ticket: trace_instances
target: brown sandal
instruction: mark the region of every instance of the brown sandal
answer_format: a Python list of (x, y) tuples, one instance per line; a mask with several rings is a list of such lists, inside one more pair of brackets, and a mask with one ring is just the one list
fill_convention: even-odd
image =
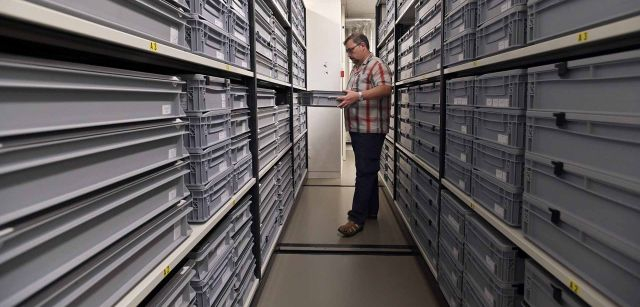
[(342, 225), (338, 228), (338, 231), (345, 237), (349, 237), (353, 236), (363, 230), (364, 226), (365, 225), (360, 225), (355, 223), (352, 221), (348, 221), (346, 224)]

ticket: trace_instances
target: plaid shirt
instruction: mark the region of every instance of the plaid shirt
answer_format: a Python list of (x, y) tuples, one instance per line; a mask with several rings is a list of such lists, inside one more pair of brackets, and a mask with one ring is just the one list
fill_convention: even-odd
[[(345, 120), (347, 125), (347, 129), (351, 132), (368, 133), (378, 133), (385, 134), (389, 132), (390, 110), (390, 95), (379, 99), (359, 101), (348, 107), (345, 111)], [(371, 89), (381, 85), (387, 85), (392, 86), (391, 79), (391, 73), (389, 67), (372, 54), (360, 65), (352, 68), (348, 83), (347, 88), (357, 92)]]

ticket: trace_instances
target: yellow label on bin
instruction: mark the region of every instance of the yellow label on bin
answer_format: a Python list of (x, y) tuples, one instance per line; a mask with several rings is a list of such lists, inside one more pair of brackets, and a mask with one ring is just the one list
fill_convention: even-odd
[(584, 42), (588, 40), (588, 32), (584, 31), (586, 32), (582, 32), (578, 33), (578, 39), (577, 37), (578, 42)]
[(158, 46), (157, 42), (151, 41), (150, 41), (149, 45), (149, 49), (155, 52), (159, 51), (158, 50)]
[(170, 266), (165, 267), (163, 270), (163, 274), (165, 278), (171, 271), (171, 270)]
[(574, 293), (578, 294), (580, 289), (580, 288), (576, 282), (572, 281), (569, 282), (569, 287)]

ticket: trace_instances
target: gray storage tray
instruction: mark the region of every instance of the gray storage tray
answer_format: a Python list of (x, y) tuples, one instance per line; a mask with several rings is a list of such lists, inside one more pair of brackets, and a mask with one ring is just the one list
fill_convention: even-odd
[(603, 24), (607, 22), (619, 19), (623, 17), (636, 15), (640, 10), (637, 2), (631, 1), (600, 1), (596, 0), (584, 1), (531, 0), (527, 2), (528, 8), (528, 40), (531, 42), (536, 42), (564, 34), (568, 34), (591, 26)]
[(145, 0), (127, 1), (97, 0), (89, 2), (81, 0), (29, 0), (31, 1), (71, 15), (115, 29), (175, 46), (186, 48), (185, 37), (188, 33), (188, 28), (184, 21), (188, 15), (172, 1), (161, 1)]
[(243, 198), (241, 202), (237, 204), (230, 214), (230, 231), (232, 236), (236, 236), (241, 230), (243, 225), (244, 225), (252, 219), (251, 209), (252, 199), (252, 195), (248, 195)]
[(266, 0), (255, 0), (254, 10), (257, 13), (256, 16), (259, 16), (264, 19), (270, 22), (272, 22), (273, 14), (273, 12), (269, 6), (267, 5)]
[(195, 301), (196, 291), (191, 287), (190, 282), (191, 279), (195, 274), (192, 261), (188, 261), (163, 287), (154, 294), (146, 305), (147, 306), (167, 307), (178, 306), (189, 306)]
[(569, 163), (563, 163), (561, 173), (555, 174), (554, 160), (548, 157), (527, 152), (525, 164), (525, 190), (530, 196), (534, 196), (547, 207), (559, 210), (559, 214), (568, 213), (578, 218), (590, 228), (597, 232), (597, 237), (601, 240), (606, 242), (618, 250), (625, 251), (629, 254), (637, 253), (640, 247), (640, 238), (637, 234), (637, 224), (640, 217), (640, 184), (610, 176), (606, 174), (591, 170), (579, 164)]
[(143, 73), (132, 71), (8, 55), (3, 54), (0, 63), (0, 88), (2, 95), (0, 118), (0, 137), (31, 133), (44, 132), (162, 119), (174, 118), (184, 116), (181, 105), (187, 97), (182, 92), (183, 82), (175, 77)]
[(229, 298), (226, 296), (230, 289), (232, 295), (233, 293), (232, 285), (233, 277), (233, 262), (230, 254), (224, 258), (222, 263), (216, 272), (212, 274), (210, 279), (200, 282), (192, 281), (191, 285), (196, 292), (196, 306), (202, 307), (203, 306), (225, 306), (224, 302), (228, 300), (233, 302), (234, 297)]
[(187, 154), (183, 146), (184, 124), (172, 122), (132, 124), (115, 127), (86, 129), (38, 137), (3, 139), (3, 146), (0, 150), (0, 197), (3, 203), (0, 207), (0, 225), (52, 207), (66, 201), (186, 157)]
[(408, 120), (404, 120), (403, 119), (399, 120), (399, 130), (402, 134), (409, 135), (413, 135), (414, 133), (413, 127), (414, 127), (412, 122)]
[(231, 152), (231, 162), (235, 165), (240, 161), (241, 161), (247, 157), (251, 156), (250, 147), (250, 134), (246, 134), (241, 136), (232, 138), (232, 141), (230, 150)]
[(235, 234), (232, 239), (233, 241), (233, 248), (231, 252), (234, 265), (234, 268), (237, 269), (242, 263), (243, 258), (248, 254), (252, 253), (253, 240), (252, 227), (252, 221), (248, 220), (243, 226), (240, 231)]
[(222, 175), (228, 170), (233, 168), (232, 159), (230, 152), (231, 146), (231, 140), (227, 140), (208, 148), (201, 154), (191, 154), (189, 159), (190, 161), (189, 167), (191, 172), (186, 176), (186, 183), (188, 187), (195, 187), (202, 186), (213, 180), (219, 180)]
[(277, 156), (277, 143), (275, 140), (274, 142), (264, 148), (260, 150), (259, 151), (259, 162), (260, 170), (261, 170), (270, 162)]
[(451, 10), (446, 12), (446, 16), (444, 20), (444, 39), (447, 40), (467, 30), (475, 30), (476, 26), (477, 0), (468, 0), (458, 4)]
[(274, 125), (268, 126), (266, 127), (258, 130), (258, 147), (260, 151), (270, 144), (277, 141), (277, 136), (278, 128), (276, 124), (272, 124)]
[(462, 307), (463, 305), (462, 298), (461, 300), (462, 295), (458, 296), (454, 290), (454, 286), (451, 285), (450, 281), (446, 278), (442, 277), (443, 273), (439, 273), (437, 280), (445, 300), (448, 303), (449, 307)]
[(446, 129), (452, 131), (463, 134), (468, 135), (473, 135), (474, 129), (474, 107), (451, 106), (446, 107)]
[(523, 298), (523, 284), (515, 284), (503, 283), (492, 279), (482, 267), (478, 260), (469, 252), (465, 252), (465, 259), (464, 281), (463, 290), (463, 301), (476, 301), (481, 304), (471, 306), (490, 306), (499, 307), (520, 306)]
[(471, 136), (462, 134), (452, 131), (446, 130), (446, 155), (457, 160), (461, 163), (472, 163), (473, 159), (473, 148), (474, 138)]
[(399, 76), (399, 80), (402, 80), (410, 78), (414, 76), (414, 64), (415, 63), (411, 62), (404, 66), (400, 65)]
[(424, 207), (429, 215), (433, 220), (438, 221), (439, 217), (438, 213), (439, 211), (439, 186), (438, 180), (416, 165), (412, 165), (412, 176), (414, 184), (413, 187), (413, 195), (416, 196), (416, 205), (420, 207)]
[(481, 140), (476, 140), (473, 144), (473, 164), (474, 168), (484, 173), (485, 175), (490, 176), (504, 183), (517, 187), (523, 186), (524, 150), (504, 146), (490, 142)]
[(444, 65), (448, 66), (473, 60), (476, 56), (476, 29), (468, 29), (446, 40), (443, 47), (444, 49)]
[(232, 112), (230, 122), (231, 128), (231, 136), (234, 137), (239, 136), (246, 133), (250, 131), (250, 127), (249, 122), (250, 119), (249, 110), (239, 110)]
[[(415, 228), (415, 230), (422, 230), (428, 232), (427, 237), (433, 238), (437, 245), (438, 229), (438, 217), (437, 213), (429, 212), (430, 210), (424, 206), (419, 206), (417, 203), (417, 197), (408, 196), (412, 198), (414, 210), (415, 210), (414, 218), (417, 224), (420, 224), (420, 226)], [(433, 248), (437, 251), (437, 246)], [(432, 264), (436, 265), (437, 261)]]
[(282, 138), (278, 139), (277, 146), (277, 152), (279, 153), (283, 151), (289, 145), (291, 145), (291, 141), (288, 137), (286, 138)]
[(231, 10), (227, 13), (228, 17), (228, 36), (246, 45), (249, 44), (249, 22), (245, 19), (247, 18), (240, 15), (234, 10)]
[(478, 0), (477, 24), (479, 26), (483, 24), (487, 21), (492, 19), (500, 15), (514, 6), (523, 5), (527, 5), (527, 0)]
[(476, 56), (481, 57), (523, 47), (526, 43), (527, 9), (525, 5), (519, 5), (511, 8), (480, 26), (476, 29)]
[[(464, 267), (465, 241), (460, 239), (455, 236), (448, 226), (442, 226), (447, 224), (441, 224), (439, 236), (440, 254), (446, 254), (447, 259), (450, 263), (450, 271), (460, 271), (460, 274)], [(450, 278), (450, 281), (455, 285), (461, 287), (462, 283), (461, 278), (456, 282), (456, 278)], [(458, 293), (461, 295), (461, 292)], [(440, 257), (441, 259), (444, 257)]]
[(193, 207), (194, 209), (189, 216), (189, 222), (198, 223), (206, 222), (210, 218), (233, 196), (233, 190), (232, 181), (230, 176), (233, 170), (229, 168), (220, 178), (218, 181), (211, 181), (205, 186), (197, 189), (193, 188), (190, 189), (193, 197)]
[[(174, 205), (189, 194), (184, 185), (184, 175), (188, 172), (185, 163), (172, 165), (121, 185), (106, 189), (90, 198), (81, 199), (56, 209), (40, 214), (37, 218), (13, 225), (13, 231), (0, 237), (0, 268), (3, 273), (0, 277), (0, 292), (3, 303), (22, 301), (48, 285), (118, 240), (124, 237), (165, 210)], [(57, 242), (54, 244), (45, 244), (48, 242)]]
[(423, 104), (440, 105), (440, 82), (436, 82), (434, 83), (424, 84), (422, 85), (411, 87), (413, 94), (413, 99), (412, 103), (419, 104)]
[(406, 149), (411, 152), (413, 152), (413, 140), (411, 136), (407, 134), (401, 133), (403, 132), (398, 131), (398, 135), (397, 137), (399, 145), (403, 146)]
[(519, 226), (521, 222), (522, 188), (509, 185), (499, 181), (491, 176), (487, 176), (482, 172), (474, 169), (472, 173), (472, 181), (470, 194), (478, 203), (509, 225), (514, 226)]
[(235, 194), (247, 183), (253, 178), (252, 163), (252, 157), (247, 157), (243, 162), (239, 162), (234, 168), (233, 183), (233, 190)]
[(431, 144), (440, 144), (440, 127), (435, 125), (423, 123), (416, 120), (413, 124), (413, 129), (414, 137), (421, 140), (425, 141)]
[(206, 283), (217, 277), (223, 266), (230, 254), (232, 247), (232, 241), (229, 232), (230, 224), (230, 220), (224, 219), (210, 232), (206, 236), (192, 251), (190, 251), (187, 257), (193, 261), (195, 274), (192, 280), (193, 284), (199, 284)]
[(501, 109), (487, 108), (477, 108), (474, 112), (474, 136), (481, 139), (498, 143), (507, 146), (518, 148), (524, 148), (525, 140), (525, 122), (526, 118), (524, 110)]
[(403, 54), (407, 52), (408, 51), (413, 52), (414, 41), (416, 40), (415, 30), (414, 26), (411, 26), (404, 35), (401, 36), (398, 42), (398, 47), (399, 54)]
[[(640, 163), (638, 163), (638, 150), (640, 146), (640, 115), (625, 115), (558, 112), (560, 113), (529, 111), (527, 115), (527, 150), (536, 153), (545, 155), (561, 162), (570, 162), (583, 165), (611, 176), (640, 183)], [(602, 157), (615, 157), (614, 161)]]
[[(536, 67), (528, 68), (528, 110), (563, 110), (576, 112), (613, 113), (620, 113), (628, 115), (640, 115), (640, 106), (637, 102), (637, 90), (640, 86), (640, 50), (630, 51)], [(562, 72), (566, 65), (567, 73)]]
[(278, 115), (277, 120), (280, 122), (284, 120), (286, 120), (290, 118), (290, 113), (289, 106), (287, 105), (279, 105), (278, 108)]
[(203, 153), (205, 149), (231, 138), (231, 128), (230, 123), (231, 115), (230, 110), (220, 110), (206, 113), (200, 117), (188, 117), (187, 119), (189, 123), (188, 128), (189, 132), (185, 141), (185, 146), (190, 153)]
[(447, 105), (460, 106), (473, 106), (475, 103), (474, 89), (475, 77), (465, 77), (461, 78), (452, 79), (447, 81), (446, 94), (446, 101)]
[(256, 20), (256, 37), (255, 35), (256, 41), (256, 52), (264, 57), (270, 59), (274, 58), (275, 49), (274, 51), (273, 41), (265, 38), (260, 34), (265, 33), (266, 30), (263, 29), (261, 24), (257, 18)]
[(463, 192), (467, 194), (471, 194), (471, 177), (472, 167), (470, 163), (462, 163), (457, 160), (450, 157), (451, 156), (445, 156), (445, 168), (444, 177), (459, 188)]
[(440, 166), (440, 154), (439, 145), (435, 145), (423, 140), (414, 137), (413, 142), (413, 150), (416, 156), (427, 164), (432, 167), (439, 172)]
[(483, 270), (491, 276), (491, 278), (503, 283), (512, 284), (522, 283), (524, 276), (524, 255), (515, 244), (488, 224), (474, 216), (466, 218), (465, 227), (465, 253), (471, 253), (477, 259), (477, 263), (482, 266)]
[(523, 206), (523, 232), (526, 238), (530, 240), (548, 253), (552, 257), (616, 302), (624, 306), (634, 306), (640, 299), (640, 292), (638, 292), (640, 265), (637, 248), (632, 255), (615, 250), (609, 241), (598, 238), (598, 232), (572, 214), (564, 212), (557, 218), (557, 223), (553, 223), (555, 219), (548, 206), (544, 205), (535, 198), (527, 194)]
[(274, 124), (277, 122), (277, 109), (274, 105), (274, 107), (265, 107), (261, 108), (257, 111), (258, 123), (258, 128), (261, 129)]
[(187, 0), (189, 7), (189, 11), (190, 15), (196, 16), (200, 19), (205, 20), (211, 23), (220, 28), (220, 30), (227, 31), (227, 25), (226, 21), (227, 17), (227, 5), (225, 0)]
[(453, 194), (444, 189), (441, 193), (440, 217), (441, 221), (441, 227), (443, 226), (449, 229), (454, 236), (459, 240), (464, 240), (465, 222), (467, 218), (473, 214), (473, 210), (461, 202)]
[(190, 115), (197, 115), (211, 111), (223, 109), (227, 109), (231, 106), (228, 103), (229, 93), (228, 89), (229, 83), (228, 79), (214, 77), (198, 74), (194, 75), (186, 75), (181, 77), (186, 81), (185, 90), (187, 97), (185, 112)]
[(416, 104), (411, 104), (411, 119), (417, 121), (425, 123), (440, 126), (440, 105)]
[(229, 63), (242, 68), (246, 69), (250, 69), (250, 46), (233, 38), (229, 38)]
[(522, 69), (505, 71), (478, 76), (475, 83), (475, 106), (483, 107), (526, 109), (527, 81), (527, 77), (526, 70)]
[(589, 305), (578, 297), (569, 289), (565, 286), (553, 276), (548, 273), (531, 259), (525, 259), (525, 266), (524, 301), (530, 306), (541, 306), (560, 307), (564, 306), (571, 307), (585, 307)]
[(433, 31), (437, 31), (442, 24), (442, 1), (438, 1), (434, 0), (434, 5), (421, 17), (416, 20), (416, 33), (417, 37), (423, 37)]
[(190, 28), (189, 33), (187, 37), (188, 43), (191, 47), (191, 52), (222, 61), (229, 61), (229, 39), (224, 31), (208, 22), (197, 19), (186, 20)]
[(232, 110), (245, 109), (249, 109), (248, 102), (248, 88), (244, 86), (234, 84), (230, 84), (229, 89), (229, 100)]
[(437, 227), (429, 229), (424, 221), (416, 221), (415, 225), (414, 230), (418, 239), (417, 243), (421, 245), (426, 251), (427, 257), (429, 261), (432, 265), (437, 265), (438, 253), (438, 238)]
[(430, 55), (437, 52), (441, 49), (442, 37), (442, 33), (443, 32), (439, 31), (439, 25), (436, 30), (428, 33), (421, 37), (416, 37), (415, 45), (414, 50), (414, 56), (416, 59)]
[[(438, 48), (431, 53), (426, 55), (421, 56), (416, 59), (414, 63), (414, 71), (416, 76), (428, 73), (433, 72), (440, 69), (442, 64), (441, 61), (441, 48)], [(390, 70), (393, 71), (393, 69)]]
[(189, 203), (185, 202), (181, 207), (173, 206), (139, 228), (135, 231), (84, 263), (27, 300), (22, 303), (26, 306), (52, 306), (57, 305), (88, 306), (114, 305), (146, 276), (169, 254), (190, 235), (191, 231), (185, 218), (191, 209)]
[(257, 107), (260, 108), (271, 107), (275, 107), (276, 105), (275, 97), (276, 93), (275, 90), (270, 89), (258, 88), (256, 93), (257, 99)]
[[(274, 77), (275, 71), (275, 67), (274, 69), (275, 64), (272, 58), (268, 58), (256, 52), (256, 72), (257, 74), (266, 76), (271, 78)], [(264, 99), (261, 101), (260, 96), (258, 96), (258, 107), (261, 107), (261, 102), (265, 102)], [(275, 105), (275, 96), (273, 99), (273, 105)]]

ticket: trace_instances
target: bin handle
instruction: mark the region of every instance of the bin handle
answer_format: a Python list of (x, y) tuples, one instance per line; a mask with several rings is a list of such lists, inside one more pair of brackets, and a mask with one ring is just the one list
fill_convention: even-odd
[(551, 208), (548, 209), (551, 214), (551, 218), (550, 219), (553, 224), (558, 225), (560, 222), (561, 218), (561, 214), (559, 210)]
[(555, 68), (557, 69), (557, 73), (559, 77), (563, 78), (567, 76), (569, 72), (568, 65), (566, 61), (562, 62), (555, 64)]
[(562, 289), (559, 288), (552, 284), (550, 284), (550, 286), (552, 289), (553, 294), (553, 298), (557, 303), (562, 304), (563, 304), (562, 293)]
[(557, 127), (563, 127), (567, 124), (566, 113), (564, 112), (555, 112), (554, 114), (553, 112), (553, 117), (556, 119), (555, 124)]
[(560, 177), (564, 172), (564, 163), (559, 161), (552, 161), (551, 163), (554, 169), (554, 175), (558, 177)]

